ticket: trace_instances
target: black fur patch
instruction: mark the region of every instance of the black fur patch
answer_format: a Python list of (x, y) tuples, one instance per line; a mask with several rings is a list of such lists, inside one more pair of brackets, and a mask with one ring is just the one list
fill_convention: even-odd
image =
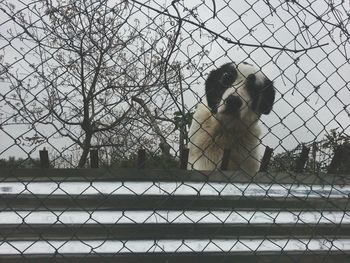
[(205, 88), (207, 101), (212, 113), (217, 113), (217, 109), (223, 94), (226, 90), (228, 88), (233, 84), (237, 77), (237, 72), (235, 68), (231, 63), (227, 63), (217, 69), (210, 72), (205, 84)]
[(268, 114), (271, 112), (275, 98), (275, 90), (272, 81), (266, 78), (265, 79), (263, 85), (257, 85), (256, 82), (256, 76), (252, 74), (247, 77), (247, 85), (246, 83), (247, 90), (252, 100), (252, 109), (261, 114)]

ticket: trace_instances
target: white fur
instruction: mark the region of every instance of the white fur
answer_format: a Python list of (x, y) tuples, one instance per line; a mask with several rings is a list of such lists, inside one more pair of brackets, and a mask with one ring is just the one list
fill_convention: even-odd
[[(263, 82), (265, 77), (262, 73), (256, 71), (253, 66), (245, 64), (235, 65), (239, 75), (231, 87), (227, 89), (223, 95), (216, 114), (212, 114), (206, 102), (198, 104), (192, 122), (189, 133), (189, 152), (188, 169), (205, 170), (211, 170), (220, 169), (224, 151), (224, 149), (230, 149), (231, 153), (228, 166), (228, 170), (236, 170), (241, 169), (249, 174), (253, 174), (258, 171), (259, 166), (258, 151), (260, 132), (258, 125), (259, 115), (250, 108), (251, 99), (245, 88), (245, 80), (248, 75), (255, 74), (257, 82)], [(225, 106), (223, 102), (231, 94), (238, 95), (241, 99), (243, 103), (240, 109), (240, 118), (229, 114), (224, 114), (224, 110)]]

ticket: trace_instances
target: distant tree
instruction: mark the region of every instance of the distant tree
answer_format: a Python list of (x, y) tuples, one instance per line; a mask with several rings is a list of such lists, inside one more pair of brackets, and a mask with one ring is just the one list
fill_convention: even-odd
[[(336, 164), (332, 164), (336, 166), (332, 168), (332, 173), (346, 173), (346, 174), (350, 173), (350, 136), (343, 131), (339, 132), (337, 127), (334, 129), (330, 130), (330, 132), (326, 134), (326, 138), (322, 146), (323, 149), (328, 149), (333, 153), (333, 157), (335, 154), (337, 158), (338, 159)], [(331, 163), (330, 163), (327, 168), (331, 165)]]
[[(336, 172), (350, 172), (350, 162), (345, 158), (349, 158), (350, 154), (350, 136), (342, 132), (338, 132), (338, 127), (327, 132), (324, 137), (321, 141), (309, 143), (310, 144), (305, 145), (311, 149), (308, 161), (304, 170), (306, 172), (316, 173), (323, 172), (327, 172), (333, 158), (336, 152), (339, 151), (341, 152), (341, 158), (339, 162), (339, 167), (336, 167)], [(273, 157), (270, 166), (270, 171), (293, 171), (295, 168), (296, 161), (299, 156), (301, 149), (301, 144), (295, 148), (289, 151), (284, 152), (280, 153)]]
[(295, 168), (296, 155), (294, 153), (294, 148), (293, 150), (284, 152), (282, 153), (276, 154), (272, 159), (269, 166), (269, 170), (275, 172), (284, 172), (293, 171)]
[(339, 132), (338, 129), (339, 128), (333, 128), (335, 129), (331, 129), (325, 136), (325, 139), (323, 145), (322, 143), (322, 148), (326, 149), (330, 149), (334, 151), (340, 146), (350, 145), (350, 135), (347, 134), (343, 131)]
[(20, 158), (16, 159), (15, 157), (10, 157), (7, 159), (0, 159), (0, 168), (39, 168), (40, 166), (40, 160), (36, 159), (27, 158), (27, 159)]

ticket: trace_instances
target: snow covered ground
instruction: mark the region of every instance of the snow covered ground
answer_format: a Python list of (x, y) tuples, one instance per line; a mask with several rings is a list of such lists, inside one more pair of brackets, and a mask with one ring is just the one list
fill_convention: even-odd
[(204, 224), (207, 223), (221, 223), (262, 224), (288, 224), (301, 224), (305, 223), (312, 224), (320, 223), (331, 224), (350, 224), (350, 213), (342, 212), (333, 212), (329, 211), (315, 212), (278, 211), (274, 212), (268, 211), (234, 211), (141, 211), (70, 211), (6, 211), (0, 213), (0, 224), (21, 224), (22, 222), (28, 224), (112, 224), (141, 223), (145, 224), (158, 223), (171, 223), (175, 224), (192, 223)]
[(335, 251), (340, 250), (342, 251), (350, 249), (350, 239), (344, 239), (334, 240), (330, 241), (325, 239), (267, 239), (260, 240), (248, 239), (223, 239), (201, 240), (190, 239), (186, 240), (153, 240), (131, 241), (97, 240), (93, 241), (55, 241), (51, 240), (45, 241), (21, 241), (5, 242), (0, 245), (0, 254), (17, 254), (21, 252), (24, 254), (47, 253), (45, 254), (62, 253), (137, 253), (147, 252), (151, 253), (156, 252), (218, 252), (259, 251), (274, 251), (278, 250), (289, 251), (303, 251), (307, 250), (316, 251)]

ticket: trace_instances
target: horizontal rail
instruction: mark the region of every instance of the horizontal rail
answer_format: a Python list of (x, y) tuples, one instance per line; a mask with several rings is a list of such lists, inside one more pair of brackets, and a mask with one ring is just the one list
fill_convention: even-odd
[(111, 254), (59, 254), (49, 255), (45, 254), (29, 255), (16, 255), (0, 256), (0, 259), (7, 263), (19, 263), (23, 262), (48, 263), (54, 262), (71, 263), (76, 262), (93, 263), (102, 262), (107, 263), (111, 262), (126, 263), (140, 262), (147, 263), (155, 263), (162, 262), (173, 263), (177, 262), (185, 263), (200, 262), (202, 263), (220, 261), (218, 262), (243, 262), (248, 263), (253, 262), (266, 263), (270, 262), (299, 263), (313, 263), (317, 262), (328, 263), (348, 263), (350, 252), (336, 251), (321, 251), (317, 252), (313, 251), (293, 251), (287, 252), (283, 251), (271, 252), (255, 252), (232, 252), (228, 253), (224, 252), (220, 253), (216, 252), (210, 252), (192, 253), (188, 252), (168, 253), (137, 253), (133, 254), (129, 253)]
[(66, 224), (36, 224), (30, 225), (24, 224), (18, 225), (8, 224), (0, 225), (0, 231), (3, 241), (16, 241), (63, 240), (112, 240), (116, 239), (121, 240), (168, 239), (251, 239), (271, 239), (275, 238), (284, 239), (321, 238), (335, 239), (336, 238), (350, 238), (350, 225), (324, 224), (275, 224), (271, 225), (265, 224), (169, 224)]
[(153, 195), (57, 195), (37, 195), (23, 194), (21, 195), (2, 195), (0, 198), (1, 201), (0, 206), (0, 211), (11, 211), (15, 210), (30, 211), (65, 210), (66, 211), (83, 211), (90, 210), (97, 211), (128, 210), (132, 211), (143, 210), (202, 210), (206, 211), (211, 210), (233, 210), (276, 211), (290, 210), (303, 211), (350, 211), (350, 200), (347, 198), (327, 198), (283, 197), (253, 197), (231, 196), (191, 196)]
[(0, 182), (39, 181), (62, 181), (66, 182), (71, 181), (152, 181), (209, 182), (221, 182), (226, 183), (230, 182), (239, 183), (266, 183), (289, 184), (328, 185), (350, 185), (350, 176), (337, 174), (299, 174), (290, 172), (276, 173), (261, 172), (254, 175), (249, 175), (241, 171), (236, 172), (228, 171), (193, 171), (177, 169), (163, 170), (158, 170), (154, 169), (150, 170), (144, 169), (101, 169), (12, 169), (0, 169)]

